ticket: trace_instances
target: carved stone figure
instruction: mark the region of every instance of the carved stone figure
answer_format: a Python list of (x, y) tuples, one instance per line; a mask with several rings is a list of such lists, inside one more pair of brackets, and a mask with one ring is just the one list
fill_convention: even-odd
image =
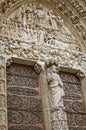
[(5, 93), (5, 83), (2, 79), (0, 82), (0, 93)]
[(63, 83), (60, 77), (59, 78), (58, 70), (56, 70), (56, 66), (52, 65), (48, 70), (47, 74), (47, 78), (49, 86), (49, 93), (50, 103), (51, 109), (57, 110), (61, 108), (64, 108), (63, 101), (63, 96), (65, 96), (65, 94), (63, 88)]
[(5, 96), (4, 95), (0, 95), (0, 107), (5, 107)]
[(44, 10), (41, 4), (39, 5), (39, 9), (36, 10), (36, 22), (38, 25), (42, 25), (45, 24), (45, 20), (47, 13), (47, 11), (44, 11)]
[(43, 29), (41, 27), (38, 32), (38, 40), (39, 44), (44, 44), (44, 37), (45, 33)]
[(49, 95), (51, 110), (50, 109), (51, 121), (51, 126), (52, 130), (68, 130), (67, 117), (67, 116), (64, 110), (65, 110), (65, 108), (63, 102), (63, 98), (65, 95), (63, 88), (63, 83), (58, 73), (58, 67), (57, 70), (55, 65), (52, 65), (49, 69), (48, 67), (47, 73), (47, 77), (49, 88)]
[(0, 110), (0, 122), (1, 124), (5, 124), (6, 114), (5, 116), (5, 111), (4, 110)]
[(30, 25), (34, 24), (33, 23), (33, 8), (34, 8), (32, 3), (30, 3), (30, 5), (29, 3), (25, 12), (26, 14), (26, 23)]
[(54, 15), (52, 10), (50, 10), (49, 13), (50, 22), (53, 29), (58, 30), (59, 30), (57, 22), (57, 17)]
[(5, 76), (5, 68), (2, 66), (0, 66), (0, 78), (4, 78)]

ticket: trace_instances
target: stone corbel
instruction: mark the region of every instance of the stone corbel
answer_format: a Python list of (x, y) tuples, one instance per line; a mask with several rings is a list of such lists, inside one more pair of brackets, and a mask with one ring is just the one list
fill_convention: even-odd
[(38, 75), (41, 71), (45, 71), (45, 62), (37, 61), (37, 62), (34, 66), (34, 68), (37, 74), (38, 72)]
[(0, 55), (0, 66), (6, 64), (6, 66), (9, 66), (12, 62), (12, 56), (2, 55)]
[(85, 71), (81, 70), (79, 70), (76, 74), (77, 77), (81, 79), (84, 78), (85, 78), (86, 74), (85, 75)]
[(12, 62), (12, 56), (8, 56), (10, 57), (6, 57), (6, 66), (10, 66)]

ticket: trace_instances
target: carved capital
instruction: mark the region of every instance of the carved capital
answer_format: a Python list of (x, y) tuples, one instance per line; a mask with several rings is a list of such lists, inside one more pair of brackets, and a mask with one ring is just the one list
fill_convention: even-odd
[(34, 65), (34, 68), (36, 72), (36, 73), (40, 73), (41, 71), (45, 71), (45, 63), (40, 61), (36, 61), (38, 62)]

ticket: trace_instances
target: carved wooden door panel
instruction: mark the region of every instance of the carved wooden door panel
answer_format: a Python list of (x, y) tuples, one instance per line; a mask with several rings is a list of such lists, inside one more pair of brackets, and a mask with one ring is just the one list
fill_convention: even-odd
[(43, 118), (42, 109), (41, 97), (39, 84), (38, 83), (38, 76), (34, 70), (33, 67), (28, 66), (24, 65), (16, 64), (12, 64), (8, 67), (7, 68), (7, 95), (8, 115), (8, 124), (9, 130), (44, 130)]
[(82, 92), (80, 80), (73, 74), (68, 73), (60, 72), (60, 75), (63, 81), (64, 85), (65, 96), (64, 100), (64, 104), (66, 108), (67, 117), (68, 121), (69, 130), (86, 130), (86, 109), (83, 97), (83, 93)]

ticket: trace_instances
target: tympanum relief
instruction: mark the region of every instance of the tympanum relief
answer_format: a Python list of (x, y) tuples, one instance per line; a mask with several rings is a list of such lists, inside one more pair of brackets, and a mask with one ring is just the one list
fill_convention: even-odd
[[(1, 34), (4, 34), (6, 37), (6, 35), (10, 37), (10, 36), (17, 39), (20, 39), (28, 41), (28, 45), (29, 43), (38, 44), (47, 44), (47, 43), (56, 45), (57, 46), (65, 46), (67, 48), (80, 50), (80, 46), (81, 45), (77, 44), (78, 43), (80, 42), (76, 40), (76, 39), (70, 32), (65, 25), (63, 19), (58, 15), (59, 16), (54, 15), (53, 11), (47, 8), (40, 4), (35, 3), (28, 3), (30, 4), (26, 4), (22, 5), (13, 12), (6, 20), (4, 20), (2, 25), (0, 29)], [(76, 42), (76, 45), (75, 44)]]
[[(86, 57), (84, 53), (81, 53), (82, 49), (82, 48), (79, 43), (79, 42), (70, 32), (66, 27), (63, 20), (59, 15), (57, 16), (54, 15), (53, 11), (47, 8), (40, 4), (34, 3), (30, 3), (28, 4), (24, 4), (17, 8), (7, 19), (3, 21), (3, 24), (0, 29), (1, 34), (0, 35), (0, 53), (3, 54), (11, 55), (15, 57), (19, 57), (21, 58), (37, 60), (46, 61), (53, 58), (53, 60), (57, 62), (58, 61), (61, 65), (83, 70), (86, 69), (85, 67), (86, 63)], [(70, 59), (70, 63), (69, 61)]]
[[(85, 0), (79, 0), (81, 1), (75, 0), (61, 0), (63, 1), (59, 0), (58, 1), (56, 0), (45, 0), (46, 4), (51, 4), (56, 10), (58, 9), (64, 16), (64, 17), (68, 19), (68, 21), (70, 21), (73, 26), (74, 29), (75, 27), (75, 31), (76, 29), (84, 41), (85, 43), (86, 39), (86, 26), (85, 28), (86, 23), (86, 19), (85, 14), (86, 16), (86, 11), (85, 2), (86, 4)], [(16, 1), (18, 0), (4, 0), (0, 1), (0, 21), (2, 20), (3, 16), (7, 14), (10, 10), (11, 9), (15, 7), (15, 5), (18, 5), (21, 1), (22, 3), (22, 0)], [(23, 17), (23, 14), (22, 15)]]

